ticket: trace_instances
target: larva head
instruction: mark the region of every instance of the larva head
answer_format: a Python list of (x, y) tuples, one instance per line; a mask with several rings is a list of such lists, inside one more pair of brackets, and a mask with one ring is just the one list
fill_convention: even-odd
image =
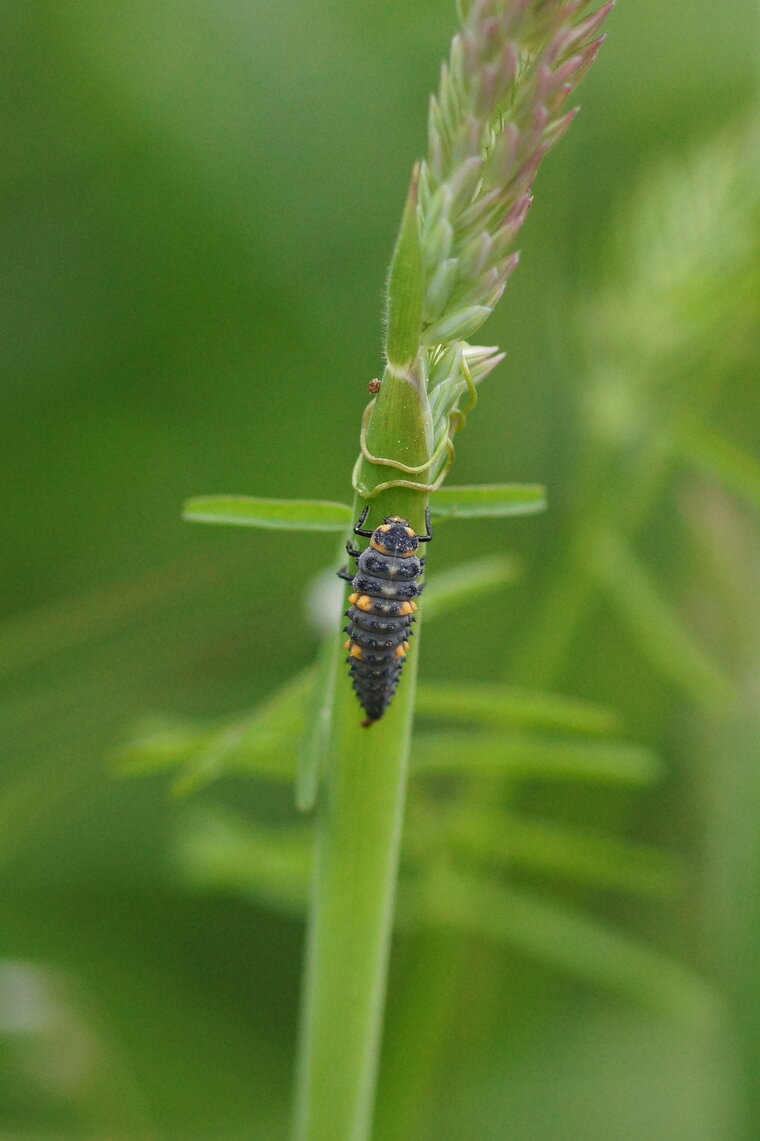
[(416, 550), (418, 546), (418, 538), (406, 519), (396, 516), (385, 517), (384, 523), (375, 530), (370, 541), (370, 546), (382, 554), (386, 554), (401, 557), (411, 556)]

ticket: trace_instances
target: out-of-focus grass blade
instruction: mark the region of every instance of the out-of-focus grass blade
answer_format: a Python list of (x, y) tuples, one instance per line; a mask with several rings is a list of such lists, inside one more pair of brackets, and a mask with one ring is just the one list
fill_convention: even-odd
[[(342, 623), (339, 619), (345, 604), (345, 588), (340, 597), (340, 604), (335, 606), (334, 628), (324, 636), (314, 670), (314, 680), (306, 706), (302, 737), (298, 749), (295, 791), (296, 807), (303, 812), (311, 811), (316, 803), (320, 778), (326, 767), (332, 742), (335, 689), (341, 637), (338, 632)], [(342, 542), (336, 554), (336, 564), (345, 558), (345, 549)]]
[(214, 726), (176, 723), (142, 732), (115, 754), (116, 770), (129, 775), (174, 768), (184, 769), (173, 790), (183, 795), (229, 772), (244, 772), (272, 779), (292, 779), (296, 747), (303, 728), (306, 704), (315, 673), (310, 669), (298, 674), (253, 710), (220, 725)]
[(530, 893), (461, 874), (440, 872), (431, 890), (420, 897), (430, 922), (462, 928), (509, 946), (553, 967), (628, 997), (701, 1028), (715, 1025), (719, 1012), (718, 1000), (702, 979), (660, 951), (569, 906), (539, 898)]
[(600, 889), (609, 889), (657, 898), (671, 898), (682, 879), (671, 856), (656, 849), (620, 839), (543, 820), (506, 816), (487, 807), (460, 808), (453, 806), (449, 818), (452, 842), (457, 849), (486, 861), (560, 877)]
[(283, 828), (270, 828), (219, 809), (194, 809), (186, 814), (174, 842), (174, 858), (180, 875), (195, 888), (240, 893), (266, 906), (290, 913), (301, 914), (305, 908), (312, 842), (311, 831), (306, 825)]
[(498, 485), (447, 486), (436, 491), (431, 500), (431, 508), (434, 516), (457, 518), (500, 517), (539, 513), (546, 508), (546, 489), (540, 484), (504, 484)]
[(311, 531), (344, 531), (351, 525), (351, 508), (345, 504), (316, 500), (279, 500), (230, 495), (197, 497), (184, 502), (182, 514), (185, 520), (218, 524), (227, 524), (286, 530)]
[(760, 508), (760, 461), (740, 449), (703, 425), (691, 421), (679, 434), (680, 451), (686, 460), (717, 479), (722, 485), (732, 490), (756, 508)]
[(185, 559), (127, 579), (120, 579), (76, 596), (69, 597), (8, 618), (0, 622), (0, 676), (31, 666), (56, 654), (122, 634), (146, 619), (167, 617), (173, 607), (178, 607), (204, 590), (221, 587), (226, 576), (239, 574), (241, 560), (227, 552), (225, 556), (217, 558), (211, 566), (202, 561)]
[(223, 726), (206, 746), (188, 762), (172, 789), (178, 795), (185, 795), (217, 779), (228, 771), (244, 771), (269, 776), (292, 777), (294, 772), (294, 755), (303, 726), (306, 703), (313, 684), (313, 670), (307, 670), (297, 675), (261, 703), (254, 712)]
[(176, 768), (187, 762), (200, 751), (209, 746), (219, 731), (218, 727), (185, 722), (151, 718), (135, 728), (131, 739), (112, 754), (113, 764), (118, 773), (124, 775), (141, 775)]
[(246, 715), (210, 730), (169, 729), (137, 738), (113, 754), (116, 771), (126, 776), (176, 769), (182, 770), (171, 790), (177, 795), (186, 795), (229, 773), (240, 772), (272, 780), (291, 780), (294, 772), (293, 758), (298, 738), (296, 733), (287, 734), (257, 728), (254, 715)]
[(247, 718), (232, 722), (219, 730), (211, 741), (187, 761), (171, 788), (172, 793), (177, 796), (186, 796), (233, 772), (244, 771), (258, 776), (279, 779), (287, 779), (293, 777), (292, 752), (296, 739), (288, 742), (279, 734), (268, 734), (257, 729), (251, 732)]
[(337, 669), (339, 642), (337, 633), (324, 638), (318, 658), (316, 670), (307, 703), (304, 728), (298, 752), (295, 795), (296, 805), (300, 811), (309, 812), (315, 807), (320, 776), (324, 769), (329, 750), (332, 732), (333, 701)]
[(426, 623), (444, 613), (448, 613), (457, 606), (468, 605), (476, 598), (509, 585), (515, 581), (519, 572), (518, 561), (508, 556), (494, 555), (471, 561), (435, 575), (427, 583), (424, 598), (424, 615)]
[(601, 742), (597, 740), (568, 741), (524, 733), (502, 734), (441, 734), (421, 734), (415, 741), (412, 756), (412, 765), (415, 772), (435, 771), (461, 773), (505, 772), (521, 778), (588, 780), (639, 786), (649, 784), (661, 777), (663, 768), (654, 753), (643, 747), (625, 742)]
[[(417, 696), (417, 713), (447, 720), (471, 722), (482, 727), (492, 729), (522, 727), (593, 735), (617, 732), (621, 727), (617, 713), (585, 701), (545, 692), (518, 689), (498, 684), (484, 683), (427, 682), (419, 684)], [(425, 600), (427, 620), (427, 594)]]
[(639, 646), (664, 677), (701, 701), (723, 701), (731, 698), (731, 685), (722, 670), (695, 641), (672, 606), (662, 597), (655, 583), (622, 539), (612, 533), (598, 534), (589, 546), (588, 557), (596, 574)]

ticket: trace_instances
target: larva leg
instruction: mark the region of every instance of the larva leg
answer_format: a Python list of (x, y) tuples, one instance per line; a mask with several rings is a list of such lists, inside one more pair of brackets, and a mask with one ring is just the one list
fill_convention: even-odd
[(432, 540), (433, 536), (432, 532), (431, 511), (429, 504), (425, 509), (426, 534), (417, 537), (419, 542), (428, 542)]
[(361, 514), (356, 524), (353, 529), (354, 533), (359, 536), (371, 538), (373, 533), (372, 530), (363, 529), (363, 525), (369, 513), (369, 505), (367, 505)]

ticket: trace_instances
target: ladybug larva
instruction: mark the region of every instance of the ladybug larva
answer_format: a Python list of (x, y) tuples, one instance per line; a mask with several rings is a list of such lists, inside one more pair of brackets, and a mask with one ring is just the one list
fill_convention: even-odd
[(353, 588), (348, 600), (351, 605), (346, 612), (349, 621), (344, 630), (349, 636), (344, 645), (355, 692), (368, 717), (362, 724), (366, 728), (383, 715), (395, 692), (407, 650), (417, 604), (414, 600), (423, 588), (417, 581), (423, 570), (425, 559), (417, 556), (418, 544), (432, 540), (430, 508), (425, 511), (426, 535), (417, 535), (407, 520), (398, 516), (389, 516), (374, 530), (362, 529), (369, 511), (367, 506), (353, 528), (354, 534), (371, 539), (364, 552), (354, 548), (350, 541), (346, 544), (347, 553), (357, 561), (357, 572), (353, 576), (344, 569), (338, 572)]

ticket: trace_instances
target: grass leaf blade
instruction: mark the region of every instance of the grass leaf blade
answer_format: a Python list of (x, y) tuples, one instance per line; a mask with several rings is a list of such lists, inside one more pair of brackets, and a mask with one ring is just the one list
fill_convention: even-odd
[(662, 952), (568, 905), (543, 900), (526, 891), (509, 888), (470, 876), (447, 873), (428, 896), (429, 919), (448, 925), (457, 925), (524, 952), (554, 968), (626, 996), (696, 1027), (714, 1026), (718, 1011), (717, 999), (703, 980)]
[(524, 689), (493, 683), (470, 682), (453, 685), (447, 682), (426, 681), (418, 686), (417, 713), (449, 721), (471, 722), (484, 729), (519, 728), (551, 730), (592, 735), (613, 733), (621, 728), (620, 719), (614, 711), (583, 700), (543, 691)]
[(412, 762), (414, 772), (493, 773), (502, 772), (521, 779), (590, 781), (639, 786), (650, 784), (662, 776), (662, 767), (655, 754), (643, 747), (626, 742), (602, 742), (595, 740), (569, 741), (516, 732), (511, 734), (421, 734), (416, 740)]
[(440, 518), (495, 518), (539, 513), (546, 508), (546, 489), (541, 484), (518, 484), (507, 484), (447, 486), (438, 490), (431, 500), (432, 514)]
[(427, 584), (424, 600), (424, 612), (426, 622), (452, 610), (459, 606), (469, 606), (474, 599), (512, 584), (518, 576), (519, 568), (516, 560), (508, 556), (494, 555), (471, 561), (435, 575)]
[(182, 516), (188, 521), (227, 525), (247, 526), (281, 530), (339, 532), (347, 529), (351, 522), (351, 507), (345, 504), (320, 500), (270, 499), (233, 495), (217, 495), (191, 498), (183, 506)]

